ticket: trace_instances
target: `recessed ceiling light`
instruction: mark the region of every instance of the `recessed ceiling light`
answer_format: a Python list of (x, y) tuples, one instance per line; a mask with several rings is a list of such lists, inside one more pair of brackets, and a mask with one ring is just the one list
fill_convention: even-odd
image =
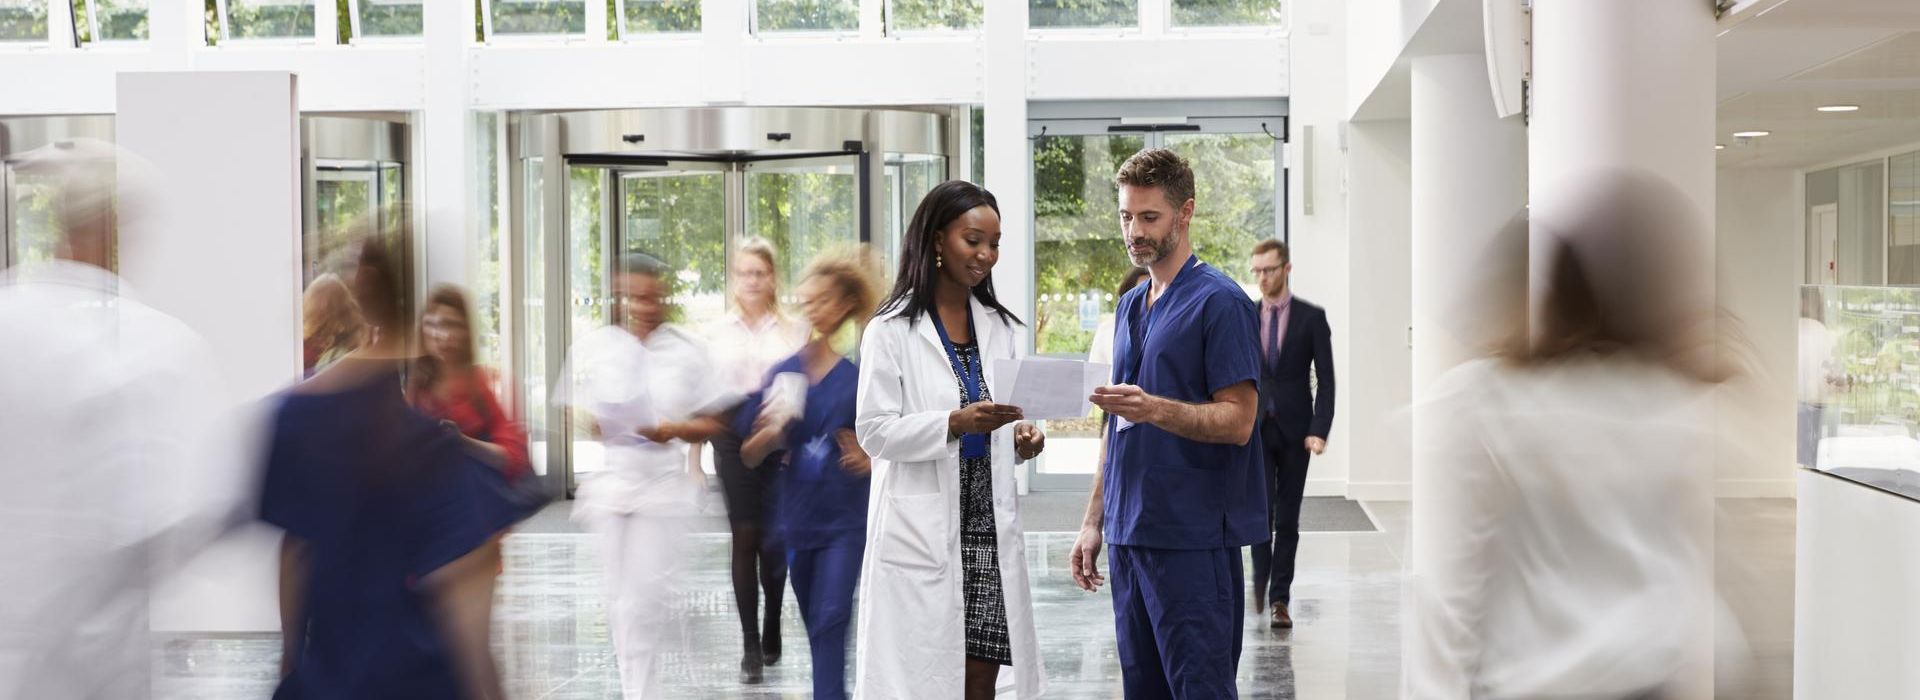
[(1723, 144), (1717, 144), (1714, 146), (1715, 150), (1723, 150), (1727, 147)]
[(1852, 112), (1857, 111), (1861, 108), (1857, 105), (1837, 104), (1835, 105), (1827, 105), (1818, 107), (1816, 111), (1825, 112)]
[(1764, 130), (1753, 130), (1751, 131), (1746, 131), (1734, 132), (1732, 135), (1737, 138), (1751, 138), (1769, 136), (1772, 132)]

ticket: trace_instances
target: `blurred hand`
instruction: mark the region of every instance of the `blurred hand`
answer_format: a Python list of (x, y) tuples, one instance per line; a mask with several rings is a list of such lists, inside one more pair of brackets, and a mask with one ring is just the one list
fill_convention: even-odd
[(1083, 527), (1073, 546), (1070, 556), (1070, 565), (1071, 575), (1076, 584), (1085, 591), (1096, 592), (1104, 583), (1104, 578), (1100, 573), (1097, 564), (1103, 544), (1103, 535), (1099, 527)]
[(871, 473), (871, 460), (858, 443), (856, 434), (850, 429), (840, 429), (835, 434), (835, 438), (841, 450), (841, 456), (840, 461), (842, 469), (848, 473), (857, 476), (865, 476)]
[(679, 435), (679, 425), (669, 422), (663, 421), (651, 428), (641, 428), (635, 430), (635, 434), (649, 441), (664, 444), (676, 439)]
[(1136, 424), (1152, 424), (1157, 422), (1164, 399), (1147, 393), (1136, 385), (1121, 384), (1096, 388), (1090, 399), (1097, 406), (1109, 414)]
[(987, 401), (979, 401), (951, 413), (949, 417), (949, 430), (955, 434), (986, 434), (1019, 420), (1023, 417), (1023, 411), (1017, 407), (1002, 405)]
[(1045, 435), (1035, 424), (1022, 422), (1016, 426), (1014, 443), (1016, 455), (1023, 460), (1029, 460), (1035, 458), (1043, 452), (1045, 447)]
[(1326, 443), (1323, 438), (1315, 437), (1308, 437), (1305, 441), (1305, 445), (1307, 450), (1314, 455), (1321, 455), (1325, 451)]

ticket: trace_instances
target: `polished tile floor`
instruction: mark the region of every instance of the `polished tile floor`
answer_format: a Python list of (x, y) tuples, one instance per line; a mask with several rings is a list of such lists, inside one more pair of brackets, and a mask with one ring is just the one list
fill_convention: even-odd
[[(1365, 533), (1309, 533), (1303, 536), (1295, 590), (1297, 627), (1291, 633), (1267, 629), (1263, 619), (1247, 616), (1239, 684), (1244, 698), (1393, 698), (1399, 686), (1400, 567), (1406, 541), (1407, 505), (1371, 502), (1367, 507), (1382, 531)], [(519, 534), (508, 539), (508, 567), (501, 583), (496, 646), (513, 699), (617, 698), (616, 675), (607, 636), (596, 547), (589, 537), (571, 534)], [(1751, 674), (1723, 681), (1721, 698), (1789, 698), (1791, 685), (1793, 501), (1728, 501), (1721, 504), (1720, 582), (1752, 648)], [(784, 657), (758, 687), (738, 684), (739, 635), (725, 569), (725, 535), (698, 535), (694, 568), (679, 606), (684, 623), (682, 651), (673, 655), (666, 670), (675, 698), (805, 698), (810, 688), (804, 633), (790, 594), (785, 602)], [(1053, 698), (1118, 698), (1110, 600), (1105, 592), (1088, 594), (1073, 587), (1066, 573), (1071, 533), (1028, 534), (1040, 642)], [(163, 697), (218, 699), (269, 697), (277, 664), (277, 637), (253, 636), (164, 638), (156, 646), (156, 692)]]

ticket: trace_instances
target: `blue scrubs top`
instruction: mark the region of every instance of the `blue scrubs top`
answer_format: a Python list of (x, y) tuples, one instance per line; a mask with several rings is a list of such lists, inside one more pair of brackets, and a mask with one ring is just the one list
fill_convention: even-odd
[[(834, 435), (841, 429), (851, 430), (855, 427), (858, 367), (843, 358), (817, 383), (809, 385), (805, 398), (803, 415), (787, 425), (784, 442), (785, 465), (776, 465), (772, 457), (758, 468), (781, 468), (778, 498), (773, 510), (776, 533), (790, 550), (824, 548), (843, 535), (864, 536), (867, 520), (870, 475), (855, 476), (846, 472), (839, 464), (842, 452)], [(805, 374), (804, 360), (797, 354), (771, 368), (761, 388), (749, 396), (736, 414), (734, 426), (737, 435), (750, 436), (773, 377), (789, 372)]]
[[(1247, 445), (1211, 444), (1180, 438), (1154, 425), (1121, 425), (1121, 420), (1108, 420), (1109, 445), (1104, 477), (1105, 540), (1110, 544), (1168, 549), (1207, 549), (1250, 545), (1269, 539), (1266, 490), (1257, 429)], [(1257, 308), (1247, 294), (1226, 275), (1192, 257), (1150, 309), (1146, 303), (1149, 285), (1138, 286), (1121, 297), (1116, 314), (1114, 383), (1136, 384), (1152, 395), (1193, 403), (1211, 402), (1215, 391), (1243, 382), (1257, 382), (1260, 375)]]

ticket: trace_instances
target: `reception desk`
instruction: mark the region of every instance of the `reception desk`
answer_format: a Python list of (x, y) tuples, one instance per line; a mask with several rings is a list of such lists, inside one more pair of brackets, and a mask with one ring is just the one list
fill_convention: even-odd
[(1800, 327), (1799, 456), (1795, 582), (1794, 693), (1795, 698), (1920, 698), (1920, 666), (1911, 658), (1920, 647), (1920, 288), (1807, 287), (1803, 289)]

